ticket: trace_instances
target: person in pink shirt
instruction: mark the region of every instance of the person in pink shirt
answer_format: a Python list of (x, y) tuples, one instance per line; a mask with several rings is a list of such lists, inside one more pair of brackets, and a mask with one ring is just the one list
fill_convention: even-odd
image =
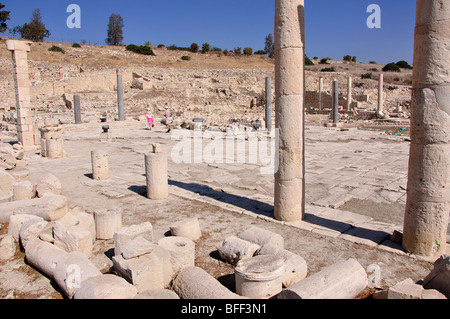
[(149, 130), (153, 130), (151, 129), (155, 126), (154, 124), (154, 120), (153, 115), (150, 109), (148, 109), (146, 115), (149, 128)]

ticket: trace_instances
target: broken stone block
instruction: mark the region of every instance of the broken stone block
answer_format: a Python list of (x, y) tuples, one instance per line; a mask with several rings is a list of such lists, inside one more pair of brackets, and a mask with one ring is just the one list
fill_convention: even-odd
[(93, 249), (93, 243), (92, 238), (90, 232), (80, 227), (76, 226), (66, 226), (59, 221), (55, 221), (53, 225), (53, 233), (55, 240), (54, 244), (58, 247), (63, 249), (67, 252), (71, 252), (76, 251), (82, 252), (86, 257), (91, 258)]
[(282, 276), (285, 272), (284, 260), (282, 258), (272, 255), (262, 255), (245, 259), (240, 261), (235, 268), (236, 293), (240, 295), (253, 299), (264, 299), (269, 298), (279, 293), (282, 289)]
[(60, 182), (58, 178), (55, 176), (51, 174), (47, 173), (48, 174), (43, 175), (40, 179), (36, 186), (36, 192), (38, 197), (41, 198), (45, 196), (47, 194), (61, 195), (62, 193), (62, 187)]
[(96, 227), (96, 233), (97, 239), (106, 240), (113, 239), (115, 233), (119, 231), (122, 227), (122, 211), (116, 207), (112, 209), (105, 209), (99, 210), (94, 212), (94, 216)]
[(3, 191), (12, 191), (12, 187), (13, 185), (16, 181), (14, 177), (10, 174), (2, 170), (0, 170), (0, 190)]
[(14, 201), (25, 200), (33, 199), (35, 196), (35, 189), (33, 184), (29, 181), (23, 181), (13, 184), (13, 199)]
[(421, 300), (422, 299), (447, 299), (445, 295), (434, 289), (424, 289), (422, 292)]
[(19, 236), (20, 230), (25, 222), (32, 220), (38, 221), (42, 221), (44, 220), (40, 217), (32, 215), (23, 214), (21, 215), (12, 215), (9, 220), (8, 233), (10, 235), (18, 242), (19, 240)]
[(272, 244), (266, 244), (257, 251), (254, 255), (274, 255), (279, 257), (284, 260), (285, 267), (285, 271), (282, 277), (283, 286), (288, 287), (299, 281), (304, 279), (307, 274), (307, 264), (305, 260), (300, 256), (293, 253), (285, 249), (279, 247)]
[(24, 181), (30, 181), (29, 173), (28, 169), (22, 168), (17, 168), (17, 167), (14, 169), (9, 171), (8, 173), (12, 176), (14, 177), (14, 178), (17, 182)]
[(0, 203), (8, 203), (12, 201), (13, 201), (13, 192), (11, 191), (0, 191)]
[(16, 165), (17, 160), (13, 154), (5, 153), (0, 153), (0, 163), (2, 164), (1, 166), (8, 170), (9, 170), (13, 169)]
[(32, 240), (33, 239), (38, 238), (40, 234), (44, 229), (47, 226), (48, 222), (44, 220), (39, 220), (31, 219), (27, 221), (22, 225), (22, 226), (19, 233), (19, 241), (26, 252), (28, 242)]
[(174, 273), (176, 274), (184, 268), (190, 266), (195, 266), (195, 243), (191, 240), (187, 238), (181, 237), (177, 237), (173, 236), (163, 238), (158, 241), (158, 245), (169, 252), (171, 257), (170, 259)]
[(135, 258), (152, 252), (154, 248), (154, 244), (150, 242), (144, 238), (140, 236), (125, 244), (123, 248), (122, 254), (123, 258), (128, 260), (129, 259)]
[(181, 271), (174, 280), (172, 286), (177, 295), (182, 299), (242, 299), (244, 298), (230, 291), (217, 280), (204, 270), (194, 266), (188, 266)]
[(67, 198), (63, 196), (49, 195), (42, 198), (38, 198), (7, 203), (0, 204), (0, 223), (7, 223), (11, 215), (26, 214), (33, 215), (41, 217), (45, 220), (50, 221), (56, 220), (62, 218), (68, 211)]
[(150, 289), (144, 291), (140, 293), (132, 299), (155, 299), (153, 300), (162, 299), (180, 299), (178, 295), (174, 292), (168, 289)]
[(82, 288), (84, 281), (90, 278), (103, 275), (95, 266), (83, 253), (76, 251), (75, 252), (67, 253), (59, 258), (56, 263), (56, 266), (53, 272), (53, 277), (58, 285), (68, 298), (72, 298), (78, 288)]
[(153, 241), (153, 228), (151, 222), (147, 222), (137, 225), (127, 226), (123, 227), (118, 231), (114, 235), (115, 255), (120, 255), (123, 251), (123, 247), (130, 241), (140, 236), (152, 243)]
[(91, 237), (93, 241), (94, 242), (96, 238), (96, 231), (95, 220), (93, 215), (85, 212), (79, 211), (72, 211), (71, 213), (78, 221), (79, 222), (75, 225), (79, 227), (80, 227), (90, 232), (91, 233)]
[(6, 235), (0, 242), (0, 261), (5, 261), (13, 258), (16, 252), (16, 244), (14, 238), (10, 235)]
[(57, 247), (50, 243), (41, 240), (37, 238), (33, 238), (27, 245), (26, 256), (27, 262), (38, 269), (45, 274), (51, 278), (54, 278), (53, 273), (55, 269), (57, 261), (63, 256), (67, 254), (67, 252)]
[(136, 296), (137, 292), (137, 288), (129, 283), (124, 279), (120, 277), (110, 274), (106, 274), (98, 276), (89, 278), (84, 281), (83, 282), (80, 288), (75, 291), (73, 298), (76, 299), (131, 299)]
[(200, 226), (199, 222), (197, 218), (191, 218), (193, 219), (189, 219), (178, 222), (171, 226), (170, 229), (172, 236), (175, 236), (188, 238), (192, 240), (193, 241), (200, 239), (202, 235)]
[(422, 285), (426, 289), (433, 289), (437, 290), (443, 294), (448, 298), (450, 298), (450, 255), (443, 255), (435, 261), (434, 266), (431, 272), (426, 276)]
[(162, 289), (167, 287), (172, 277), (172, 270), (170, 262), (170, 255), (161, 248), (162, 247), (155, 246), (152, 253), (139, 256), (128, 260), (124, 259), (122, 255), (117, 255), (112, 257), (114, 268), (115, 270), (130, 283), (137, 287), (138, 293), (150, 289)]
[(258, 244), (258, 245), (262, 246), (269, 243), (284, 248), (284, 240), (282, 236), (278, 234), (272, 232), (255, 226), (251, 226), (237, 236), (241, 239)]
[(424, 290), (422, 286), (415, 284), (411, 278), (410, 278), (398, 283), (394, 286), (389, 288), (387, 294), (387, 299), (421, 299), (423, 290)]
[(259, 245), (241, 239), (234, 236), (229, 236), (231, 237), (226, 238), (218, 248), (219, 255), (223, 259), (234, 265), (236, 265), (239, 261), (244, 259), (253, 257), (255, 253), (260, 247)]
[(317, 273), (300, 281), (285, 289), (278, 295), (277, 299), (353, 299), (367, 287), (368, 283), (367, 275), (364, 268), (354, 259), (350, 259), (345, 261), (341, 261), (324, 269)]

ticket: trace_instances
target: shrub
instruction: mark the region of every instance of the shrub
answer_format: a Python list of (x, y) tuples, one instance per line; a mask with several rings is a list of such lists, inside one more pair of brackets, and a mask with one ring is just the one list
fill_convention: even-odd
[(401, 68), (406, 69), (412, 69), (413, 67), (407, 63), (408, 62), (402, 60), (402, 61), (397, 62), (396, 65)]
[(263, 50), (258, 50), (253, 54), (258, 55), (265, 55), (265, 51)]
[(75, 48), (81, 48), (81, 45), (77, 43), (73, 43), (72, 47)]
[(370, 61), (369, 64), (377, 64), (376, 61)]
[(149, 55), (153, 56), (155, 55), (151, 48), (147, 46), (138, 46), (133, 44), (129, 44), (131, 45), (126, 46), (126, 50), (129, 51), (139, 54), (145, 55)]
[(380, 71), (376, 68), (370, 68), (369, 71), (377, 72)]
[(355, 56), (353, 56), (351, 61), (353, 62), (357, 62), (357, 57)]
[(226, 57), (229, 53), (229, 52), (226, 48), (223, 52), (223, 53)]
[(363, 79), (372, 79), (372, 73), (365, 73), (367, 74), (362, 74), (361, 77)]
[(395, 82), (400, 82), (401, 81), (399, 77), (396, 77), (392, 80)]
[(242, 53), (242, 48), (240, 47), (238, 47), (234, 49), (235, 56), (236, 55), (241, 55)]
[(61, 48), (57, 46), (54, 45), (47, 50), (49, 51), (56, 52), (60, 52), (64, 54), (65, 53), (64, 49)]
[(311, 66), (315, 65), (313, 61), (306, 56), (305, 57), (305, 65), (307, 66)]
[(328, 61), (328, 59), (326, 58), (322, 58), (324, 59), (320, 59), (322, 60), (318, 63), (321, 64), (329, 64)]
[(246, 55), (253, 55), (253, 50), (252, 48), (246, 47), (245, 49), (244, 47), (243, 53)]
[(194, 53), (197, 53), (199, 50), (199, 45), (196, 43), (192, 43), (190, 49), (191, 47), (191, 51)]
[(352, 60), (352, 56), (348, 55), (347, 55), (343, 57), (343, 60), (346, 61), (351, 61)]
[(327, 68), (321, 69), (321, 72), (335, 72), (335, 67), (329, 67), (331, 68)]
[(164, 44), (160, 44), (156, 47), (159, 48), (163, 48), (166, 46)]
[(189, 56), (182, 56), (181, 59), (187, 61), (188, 61), (192, 58)]
[(400, 68), (397, 64), (393, 63), (390, 63), (384, 66), (382, 70), (385, 72), (391, 71), (394, 72), (400, 72)]
[(210, 50), (210, 45), (207, 43), (203, 43), (202, 48), (202, 52), (205, 53), (209, 52)]

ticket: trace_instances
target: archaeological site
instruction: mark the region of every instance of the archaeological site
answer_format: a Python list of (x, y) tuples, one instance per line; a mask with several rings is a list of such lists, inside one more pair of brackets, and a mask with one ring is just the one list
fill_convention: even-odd
[[(305, 0), (275, 0), (274, 56), (171, 51), (163, 46), (152, 46), (153, 56), (145, 56), (126, 50), (124, 46), (80, 45), (29, 41), (3, 36), (0, 42), (0, 299), (421, 299), (447, 299), (450, 295), (450, 1), (444, 0), (417, 0), (413, 69), (394, 73), (381, 71), (382, 65), (338, 60), (327, 61), (335, 72), (320, 72), (319, 60), (305, 66)], [(48, 51), (53, 44), (63, 48), (65, 53)], [(375, 69), (371, 77), (365, 76), (369, 69)]]

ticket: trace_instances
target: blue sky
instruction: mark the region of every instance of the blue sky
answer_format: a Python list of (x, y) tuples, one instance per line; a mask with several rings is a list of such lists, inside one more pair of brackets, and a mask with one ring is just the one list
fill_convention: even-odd
[[(252, 47), (254, 51), (264, 48), (264, 38), (274, 30), (274, 0), (228, 0), (224, 1), (210, 0), (82, 0), (48, 0), (44, 1), (28, 0), (0, 0), (11, 13), (11, 19), (7, 25), (11, 27), (28, 22), (34, 9), (40, 8), (44, 23), (51, 32), (50, 40), (61, 42), (79, 42), (83, 39), (91, 43), (104, 44), (109, 16), (113, 13), (122, 15), (124, 22), (124, 44), (143, 44), (148, 40), (154, 45), (163, 44), (167, 45), (190, 46), (194, 41), (200, 45), (206, 41), (212, 46), (231, 50), (237, 47)], [(365, 62), (373, 60), (383, 64), (405, 60), (412, 64), (416, 0), (305, 0), (306, 54), (311, 57), (327, 57), (339, 59), (348, 54), (358, 57), (358, 61)], [(73, 3), (81, 6), (81, 29), (69, 29), (65, 24), (70, 13), (66, 13), (67, 6)], [(381, 29), (369, 29), (365, 23), (370, 14), (365, 11), (369, 4), (378, 4), (381, 8)]]

